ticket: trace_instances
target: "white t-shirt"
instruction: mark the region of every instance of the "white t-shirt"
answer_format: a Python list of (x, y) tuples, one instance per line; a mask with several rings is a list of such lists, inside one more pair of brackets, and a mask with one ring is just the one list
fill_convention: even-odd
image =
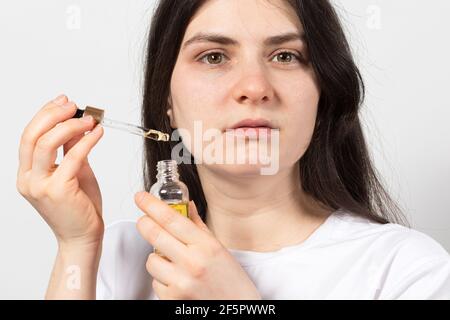
[[(433, 239), (423, 233), (395, 224), (378, 224), (361, 217), (337, 210), (310, 236), (302, 243), (271, 252), (257, 252), (228, 249), (241, 265), (258, 289), (263, 299), (450, 299), (450, 257), (447, 251)], [(143, 239), (136, 229), (136, 222), (127, 220), (114, 223), (108, 226), (105, 233), (102, 256), (100, 262), (97, 285), (97, 299), (158, 299), (152, 287), (152, 278), (145, 268), (148, 255), (154, 251), (150, 244)]]

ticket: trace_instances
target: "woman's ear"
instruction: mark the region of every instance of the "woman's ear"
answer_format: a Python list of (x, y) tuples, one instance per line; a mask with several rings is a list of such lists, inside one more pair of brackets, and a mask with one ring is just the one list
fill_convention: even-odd
[(173, 112), (172, 108), (169, 108), (167, 111), (167, 116), (169, 117), (170, 123), (171, 128), (174, 129), (176, 128), (173, 117)]
[(168, 101), (168, 108), (167, 113), (166, 111), (168, 118), (169, 116), (170, 124), (171, 128), (174, 129), (176, 128), (175, 122), (173, 114), (172, 101), (171, 97), (169, 94)]

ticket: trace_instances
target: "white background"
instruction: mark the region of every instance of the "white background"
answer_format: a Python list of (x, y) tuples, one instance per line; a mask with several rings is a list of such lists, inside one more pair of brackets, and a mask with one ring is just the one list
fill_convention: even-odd
[[(22, 130), (41, 106), (60, 93), (65, 93), (81, 107), (90, 104), (105, 108), (109, 118), (138, 124), (141, 97), (143, 52), (154, 1), (144, 0), (123, 1), (7, 0), (0, 2), (0, 102), (2, 111), (0, 128), (1, 150), (0, 183), (1, 192), (0, 253), (0, 299), (43, 299), (56, 251), (56, 244), (53, 234), (34, 209), (20, 196), (15, 187), (18, 162), (18, 146)], [(375, 163), (391, 193), (404, 209), (414, 228), (426, 233), (450, 250), (450, 125), (449, 80), (450, 70), (449, 21), (450, 2), (446, 0), (421, 1), (417, 0), (340, 0), (335, 2), (338, 6), (357, 60), (367, 84), (368, 93), (363, 114), (364, 124)], [(133, 194), (141, 189), (141, 138), (105, 127), (105, 135), (89, 158), (102, 190), (106, 224), (118, 219), (134, 219), (141, 215), (133, 203)]]

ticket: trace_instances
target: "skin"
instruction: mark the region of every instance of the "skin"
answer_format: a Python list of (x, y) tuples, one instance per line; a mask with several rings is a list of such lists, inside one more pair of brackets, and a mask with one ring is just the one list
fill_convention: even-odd
[(147, 260), (146, 267), (153, 278), (152, 286), (160, 299), (239, 299), (256, 300), (261, 299), (259, 292), (240, 265), (222, 244), (218, 241), (199, 216), (192, 200), (189, 205), (190, 220), (146, 192), (141, 192), (134, 197), (138, 207), (147, 214), (140, 218), (137, 224), (138, 231), (152, 246), (162, 252), (166, 258), (154, 253), (150, 254)]
[[(159, 297), (170, 299), (261, 299), (257, 289), (226, 248), (257, 251), (270, 251), (302, 242), (323, 223), (331, 211), (319, 206), (302, 191), (298, 177), (298, 161), (307, 149), (314, 129), (320, 90), (310, 64), (289, 59), (287, 64), (280, 63), (276, 55), (281, 51), (295, 51), (307, 58), (307, 51), (303, 42), (297, 40), (277, 46), (266, 47), (262, 44), (267, 36), (288, 32), (302, 32), (301, 24), (281, 1), (277, 2), (278, 7), (256, 0), (218, 0), (208, 2), (194, 17), (187, 28), (172, 76), (169, 117), (173, 128), (183, 128), (188, 135), (181, 133), (188, 148), (197, 160), (204, 155), (194, 148), (189, 136), (195, 138), (194, 121), (201, 121), (204, 131), (214, 128), (223, 132), (221, 139), (225, 139), (225, 130), (241, 119), (263, 117), (271, 120), (280, 131), (280, 169), (276, 175), (264, 176), (259, 174), (260, 164), (205, 164), (197, 166), (208, 205), (207, 224), (202, 223), (193, 204), (189, 204), (193, 223), (166, 207), (166, 217), (162, 215), (164, 204), (145, 193), (138, 195), (136, 201), (141, 209), (147, 213), (138, 223), (138, 229), (145, 239), (169, 258), (167, 259), (152, 253), (148, 258), (147, 269), (154, 279), (153, 286)], [(196, 43), (185, 47), (184, 43), (201, 30), (223, 34), (238, 41), (239, 47), (208, 42)], [(221, 52), (226, 58), (209, 60), (204, 54)], [(246, 153), (255, 141), (247, 141), (251, 145), (237, 151)], [(271, 235), (269, 243), (267, 234)]]
[[(287, 32), (303, 33), (303, 28), (295, 13), (284, 1), (234, 0), (208, 1), (197, 13), (188, 26), (172, 76), (170, 101), (172, 106), (168, 113), (173, 127), (185, 129), (194, 137), (193, 121), (200, 120), (205, 131), (211, 128), (226, 129), (242, 119), (263, 117), (272, 121), (280, 132), (280, 167), (277, 174), (266, 176), (260, 174), (261, 165), (196, 164), (208, 205), (207, 224), (214, 234), (227, 248), (258, 251), (270, 251), (301, 242), (309, 236), (325, 219), (331, 211), (318, 205), (303, 192), (298, 177), (298, 162), (309, 146), (315, 125), (320, 91), (315, 74), (309, 62), (307, 48), (304, 41), (296, 40), (272, 46), (263, 45), (266, 38)], [(235, 46), (208, 42), (200, 42), (184, 47), (184, 43), (199, 32), (213, 32), (223, 34), (236, 40), (239, 44)], [(286, 51), (302, 55), (306, 61), (300, 61), (279, 54)], [(203, 157), (189, 146), (188, 147), (196, 159)], [(267, 234), (271, 234), (271, 241), (267, 242)], [(208, 56), (215, 52), (219, 57)], [(241, 153), (247, 154), (245, 150), (237, 150)]]
[[(148, 242), (164, 254), (167, 258), (151, 253), (148, 258), (146, 267), (153, 279), (152, 286), (160, 299), (261, 299), (258, 289), (226, 248), (260, 251), (269, 251), (304, 241), (326, 218), (330, 211), (323, 208), (303, 193), (298, 177), (297, 163), (308, 147), (314, 128), (320, 91), (313, 71), (307, 61), (301, 63), (290, 56), (279, 56), (280, 52), (288, 51), (300, 54), (307, 60), (307, 49), (302, 41), (293, 41), (269, 47), (262, 44), (266, 37), (290, 31), (301, 32), (301, 25), (294, 13), (282, 1), (234, 0), (214, 0), (206, 3), (191, 21), (184, 36), (183, 43), (201, 30), (223, 33), (239, 42), (239, 46), (226, 46), (213, 43), (196, 43), (180, 51), (172, 77), (170, 101), (172, 105), (168, 115), (174, 128), (183, 128), (193, 135), (193, 120), (201, 120), (204, 130), (216, 128), (222, 131), (236, 122), (246, 118), (266, 117), (280, 130), (280, 168), (276, 175), (263, 176), (258, 173), (261, 164), (245, 165), (197, 165), (208, 204), (207, 225), (200, 219), (194, 204), (190, 202), (190, 219), (185, 218), (161, 201), (145, 192), (138, 193), (135, 197), (136, 204), (144, 213), (137, 223), (137, 229)], [(58, 252), (46, 295), (46, 299), (95, 299), (96, 281), (104, 231), (100, 189), (86, 157), (103, 135), (103, 129), (98, 125), (95, 130), (93, 120), (71, 119), (77, 107), (63, 95), (47, 103), (35, 116), (24, 130), (20, 143), (17, 189), (30, 202), (52, 229), (58, 242)], [(222, 52), (227, 58), (217, 66), (209, 66), (208, 59), (196, 60), (201, 54), (211, 50)], [(74, 290), (68, 286), (68, 268), (75, 265), (79, 268), (81, 288)], [(64, 157), (59, 167), (54, 164), (59, 146), (64, 147)], [(270, 232), (271, 242), (266, 240)], [(197, 159), (202, 154), (193, 154)]]
[[(80, 298), (91, 299), (95, 298), (95, 286), (104, 228), (102, 216), (102, 203), (100, 190), (87, 158), (90, 151), (103, 135), (103, 128), (98, 126), (93, 131), (94, 123), (93, 118), (81, 119), (71, 119), (76, 111), (76, 105), (65, 96), (61, 95), (43, 106), (37, 113), (23, 131), (19, 149), (19, 166), (17, 174), (17, 189), (38, 212), (51, 228), (55, 235), (58, 243), (58, 251), (46, 296), (47, 299), (75, 299)], [(80, 290), (71, 290), (67, 285), (68, 275), (66, 271), (73, 265), (80, 267), (81, 285)], [(62, 145), (64, 150), (64, 158), (59, 166), (54, 165), (57, 155), (57, 150)], [(91, 129), (91, 134), (83, 134)]]

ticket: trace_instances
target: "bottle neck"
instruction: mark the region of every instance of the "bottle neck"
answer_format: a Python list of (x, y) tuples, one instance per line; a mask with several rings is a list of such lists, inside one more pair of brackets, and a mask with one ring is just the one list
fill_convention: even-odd
[(164, 161), (159, 161), (157, 165), (157, 172), (158, 170), (156, 177), (158, 181), (163, 183), (168, 182), (177, 181), (179, 180), (179, 176), (177, 166), (177, 164), (175, 160), (162, 160)]
[(177, 173), (176, 175), (172, 173), (173, 174), (162, 174), (158, 173), (156, 177), (159, 182), (174, 182), (179, 180), (179, 176)]

